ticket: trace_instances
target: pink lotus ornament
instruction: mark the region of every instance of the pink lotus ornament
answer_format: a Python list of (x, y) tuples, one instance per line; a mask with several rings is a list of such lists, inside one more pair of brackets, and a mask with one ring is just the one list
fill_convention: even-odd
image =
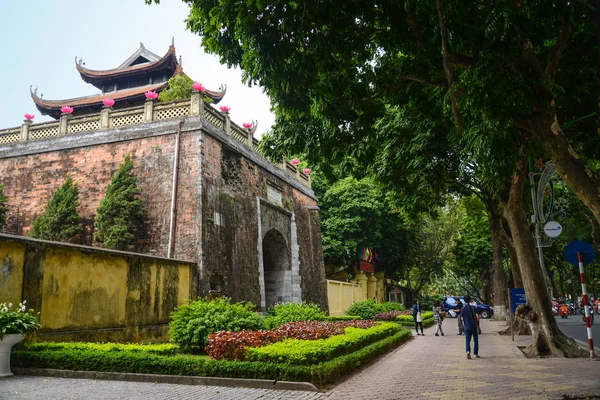
[(112, 99), (104, 99), (103, 101), (103, 105), (106, 107), (112, 107), (115, 103), (116, 102)]
[(158, 98), (158, 93), (157, 93), (154, 91), (148, 91), (144, 93), (146, 94), (145, 95), (146, 99), (150, 100), (154, 100)]
[(74, 108), (70, 106), (66, 105), (61, 107), (61, 112), (64, 114), (72, 114), (74, 110)]
[(205, 88), (204, 87), (201, 83), (195, 82), (194, 82), (192, 86), (193, 90), (197, 92), (203, 93), (205, 92)]
[(223, 105), (219, 107), (222, 112), (228, 113), (230, 112), (231, 108), (230, 106)]
[(24, 113), (24, 117), (25, 119), (30, 121), (34, 119), (35, 117), (35, 115), (30, 114), (26, 113), (25, 115)]
[(244, 122), (243, 125), (243, 127), (247, 129), (251, 129), (253, 125), (251, 122)]
[(309, 168), (304, 168), (302, 172), (307, 175), (310, 175), (311, 171), (311, 169)]
[(297, 166), (300, 162), (300, 160), (298, 159), (292, 159), (291, 162), (291, 164)]

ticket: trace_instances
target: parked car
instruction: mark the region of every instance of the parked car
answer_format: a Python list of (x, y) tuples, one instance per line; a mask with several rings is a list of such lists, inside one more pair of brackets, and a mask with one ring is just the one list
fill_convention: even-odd
[[(465, 304), (463, 296), (455, 296), (451, 297), (446, 297), (442, 305), (443, 311), (447, 312), (448, 316), (453, 314), (448, 311), (457, 309), (457, 302), (459, 301)], [(492, 317), (494, 313), (494, 309), (490, 306), (485, 304), (474, 302), (477, 308), (477, 311), (481, 318), (487, 319)]]

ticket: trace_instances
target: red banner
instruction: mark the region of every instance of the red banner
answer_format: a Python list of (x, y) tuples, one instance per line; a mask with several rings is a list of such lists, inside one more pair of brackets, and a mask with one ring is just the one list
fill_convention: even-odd
[(368, 272), (374, 273), (374, 264), (363, 261), (360, 261), (359, 264), (359, 269), (363, 271)]

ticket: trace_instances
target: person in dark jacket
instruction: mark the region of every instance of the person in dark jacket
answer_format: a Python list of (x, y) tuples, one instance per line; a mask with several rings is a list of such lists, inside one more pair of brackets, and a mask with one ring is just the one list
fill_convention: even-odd
[[(415, 328), (417, 335), (423, 335), (424, 337), (423, 329), (422, 316), (422, 312), (421, 308), (420, 303), (419, 301), (415, 299), (413, 303), (414, 303), (412, 312), (415, 325)], [(419, 325), (420, 327), (421, 333), (419, 334)]]
[(460, 314), (460, 318), (463, 322), (466, 339), (466, 350), (467, 358), (471, 360), (471, 345), (470, 347), (471, 338), (473, 338), (474, 344), (473, 352), (476, 359), (481, 357), (478, 354), (478, 343), (477, 320), (477, 314), (476, 307), (470, 304), (471, 299), (469, 295), (466, 295), (464, 298), (466, 304), (463, 307)]
[(455, 298), (455, 300), (457, 305), (456, 310), (458, 322), (458, 334), (456, 335), (462, 335), (464, 332), (464, 328), (462, 319), (460, 317), (460, 313), (463, 306), (463, 304), (460, 299), (461, 298)]

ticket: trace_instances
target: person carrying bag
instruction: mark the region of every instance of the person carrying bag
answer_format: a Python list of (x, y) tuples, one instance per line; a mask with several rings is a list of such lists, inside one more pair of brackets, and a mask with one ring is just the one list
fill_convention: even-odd
[[(415, 325), (415, 329), (418, 336), (419, 335), (423, 335), (424, 337), (423, 328), (423, 322), (422, 318), (420, 302), (419, 301), (415, 299), (413, 303), (414, 303), (413, 308), (413, 312), (412, 312)], [(419, 333), (419, 327), (420, 325), (421, 333), (419, 334)]]

